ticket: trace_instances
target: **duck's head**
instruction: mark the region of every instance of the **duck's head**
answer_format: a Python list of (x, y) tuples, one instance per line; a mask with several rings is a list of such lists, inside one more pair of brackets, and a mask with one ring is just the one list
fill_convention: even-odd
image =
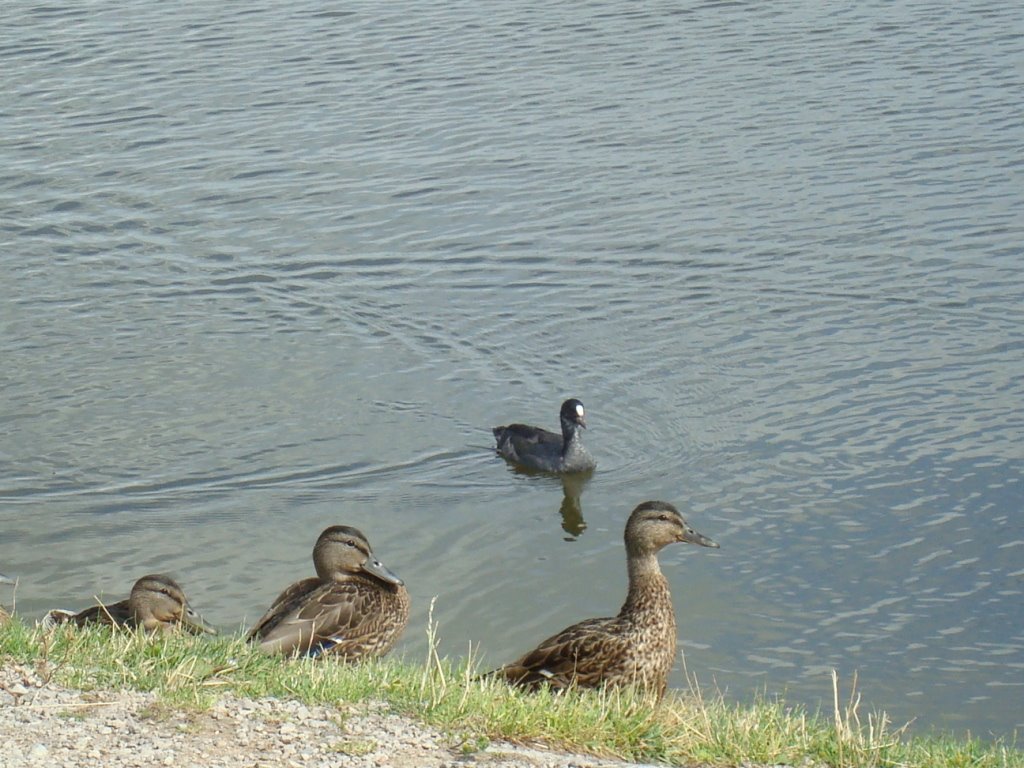
[(581, 427), (586, 428), (585, 410), (582, 402), (575, 398), (571, 398), (564, 401), (560, 410), (560, 419), (563, 424), (577, 425)]
[(395, 574), (376, 558), (365, 536), (356, 528), (338, 525), (329, 527), (322, 532), (313, 550), (313, 560), (319, 578), (323, 581), (344, 579), (347, 575), (364, 573), (393, 586), (402, 586), (404, 582)]
[(197, 613), (191, 608), (180, 586), (170, 577), (160, 574), (151, 574), (138, 579), (132, 588), (129, 600), (129, 607), (136, 623), (151, 631), (180, 624), (190, 631), (217, 634), (215, 630)]
[(625, 540), (627, 551), (631, 554), (646, 554), (659, 552), (666, 545), (676, 542), (686, 542), (706, 547), (719, 548), (718, 544), (711, 539), (695, 531), (672, 504), (661, 501), (646, 501), (637, 506), (631, 514), (625, 529)]

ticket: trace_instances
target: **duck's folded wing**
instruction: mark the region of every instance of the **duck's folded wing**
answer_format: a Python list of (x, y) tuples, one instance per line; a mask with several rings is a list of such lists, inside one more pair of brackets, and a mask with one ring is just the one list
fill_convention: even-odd
[(264, 638), (301, 605), (306, 596), (315, 591), (321, 584), (320, 580), (314, 576), (294, 583), (281, 592), (261, 618), (257, 621), (246, 635), (246, 639), (250, 641)]
[(385, 646), (390, 646), (404, 625), (404, 621), (398, 622), (399, 610), (391, 593), (357, 583), (345, 583), (336, 585), (321, 597), (318, 611), (311, 605), (304, 613), (304, 618), (319, 622), (307, 654), (313, 656), (329, 654), (352, 658), (376, 654)]
[(128, 599), (110, 604), (99, 604), (86, 609), (66, 619), (72, 621), (80, 627), (95, 623), (124, 625), (132, 623), (132, 617)]
[(279, 606), (277, 619), (260, 634), (260, 647), (265, 650), (283, 653), (301, 653), (313, 656), (329, 653), (344, 655), (361, 655), (368, 640), (379, 628), (383, 596), (376, 590), (367, 590), (362, 584), (341, 582), (321, 585), (311, 592)]
[(535, 689), (545, 683), (556, 688), (561, 688), (576, 685), (591, 687), (598, 685), (609, 671), (629, 650), (628, 644), (619, 634), (611, 632), (611, 619), (594, 619), (574, 625), (542, 642), (537, 648), (515, 661), (497, 670), (509, 683)]

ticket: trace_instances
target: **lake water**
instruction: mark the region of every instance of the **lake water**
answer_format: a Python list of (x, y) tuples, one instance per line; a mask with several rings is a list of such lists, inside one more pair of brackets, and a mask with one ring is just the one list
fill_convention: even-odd
[[(1002, 3), (446, 3), (254, 3), (13, 4), (0, 31), (0, 570), (20, 577), (16, 608), (26, 616), (125, 594), (135, 577), (159, 569), (180, 578), (198, 610), (228, 632), (254, 620), (286, 583), (311, 573), (310, 548), (322, 528), (339, 522), (364, 529), (380, 558), (408, 582), (415, 610), (398, 653), (422, 659), (431, 599), (444, 653), (498, 665), (575, 619), (616, 612), (626, 591), (622, 528), (630, 509), (645, 498), (673, 501), (721, 550), (669, 547), (660, 559), (673, 588), (688, 672), (740, 702), (762, 692), (830, 708), (832, 668), (866, 703), (918, 728), (1005, 735), (1024, 725), (1024, 117), (1024, 6)], [(489, 426), (519, 420), (556, 428), (558, 403), (569, 395), (586, 402), (597, 473), (579, 484), (515, 473), (494, 455)]]

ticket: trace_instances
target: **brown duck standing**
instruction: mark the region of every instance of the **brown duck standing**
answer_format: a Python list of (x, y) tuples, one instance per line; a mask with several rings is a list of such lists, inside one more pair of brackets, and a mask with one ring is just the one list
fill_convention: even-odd
[(248, 633), (247, 638), (267, 653), (300, 654), (315, 657), (330, 655), (349, 660), (383, 655), (390, 651), (408, 623), (410, 597), (402, 581), (375, 557), (365, 536), (357, 529), (347, 526), (332, 526), (322, 532), (313, 550), (313, 559), (317, 575), (292, 584), (279, 595), (270, 608)]
[(677, 635), (674, 611), (668, 584), (658, 565), (657, 553), (665, 546), (674, 542), (686, 542), (718, 549), (718, 544), (694, 530), (671, 504), (660, 501), (646, 501), (637, 506), (631, 514), (625, 529), (625, 543), (628, 561), (629, 590), (618, 616), (589, 619), (571, 626), (544, 641), (535, 649), (494, 672), (512, 684), (533, 690), (544, 684), (557, 688), (572, 686), (593, 687), (604, 685), (635, 686), (663, 696), (675, 656)]
[(174, 579), (162, 574), (149, 574), (138, 579), (133, 586), (129, 598), (110, 604), (98, 604), (77, 613), (56, 609), (51, 611), (44, 617), (43, 625), (51, 625), (70, 622), (81, 627), (91, 623), (110, 624), (131, 627), (141, 627), (150, 632), (181, 628), (194, 634), (205, 633), (216, 634), (216, 630), (207, 624), (203, 618), (192, 609), (182, 589)]

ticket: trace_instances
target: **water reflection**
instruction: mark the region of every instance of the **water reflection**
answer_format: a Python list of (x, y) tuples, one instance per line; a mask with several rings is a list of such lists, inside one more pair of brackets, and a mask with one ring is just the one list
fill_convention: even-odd
[(594, 475), (593, 470), (587, 472), (562, 475), (556, 475), (538, 470), (526, 468), (515, 465), (509, 465), (509, 470), (514, 474), (535, 478), (539, 482), (548, 484), (554, 487), (557, 483), (562, 486), (563, 495), (559, 508), (559, 514), (562, 520), (561, 527), (567, 535), (565, 541), (573, 541), (580, 537), (586, 529), (587, 525), (584, 518), (581, 497), (584, 489)]
[(580, 497), (584, 488), (594, 473), (592, 472), (570, 475), (562, 477), (563, 497), (559, 510), (562, 518), (562, 528), (570, 536), (565, 540), (574, 540), (582, 535), (587, 526), (584, 517)]

